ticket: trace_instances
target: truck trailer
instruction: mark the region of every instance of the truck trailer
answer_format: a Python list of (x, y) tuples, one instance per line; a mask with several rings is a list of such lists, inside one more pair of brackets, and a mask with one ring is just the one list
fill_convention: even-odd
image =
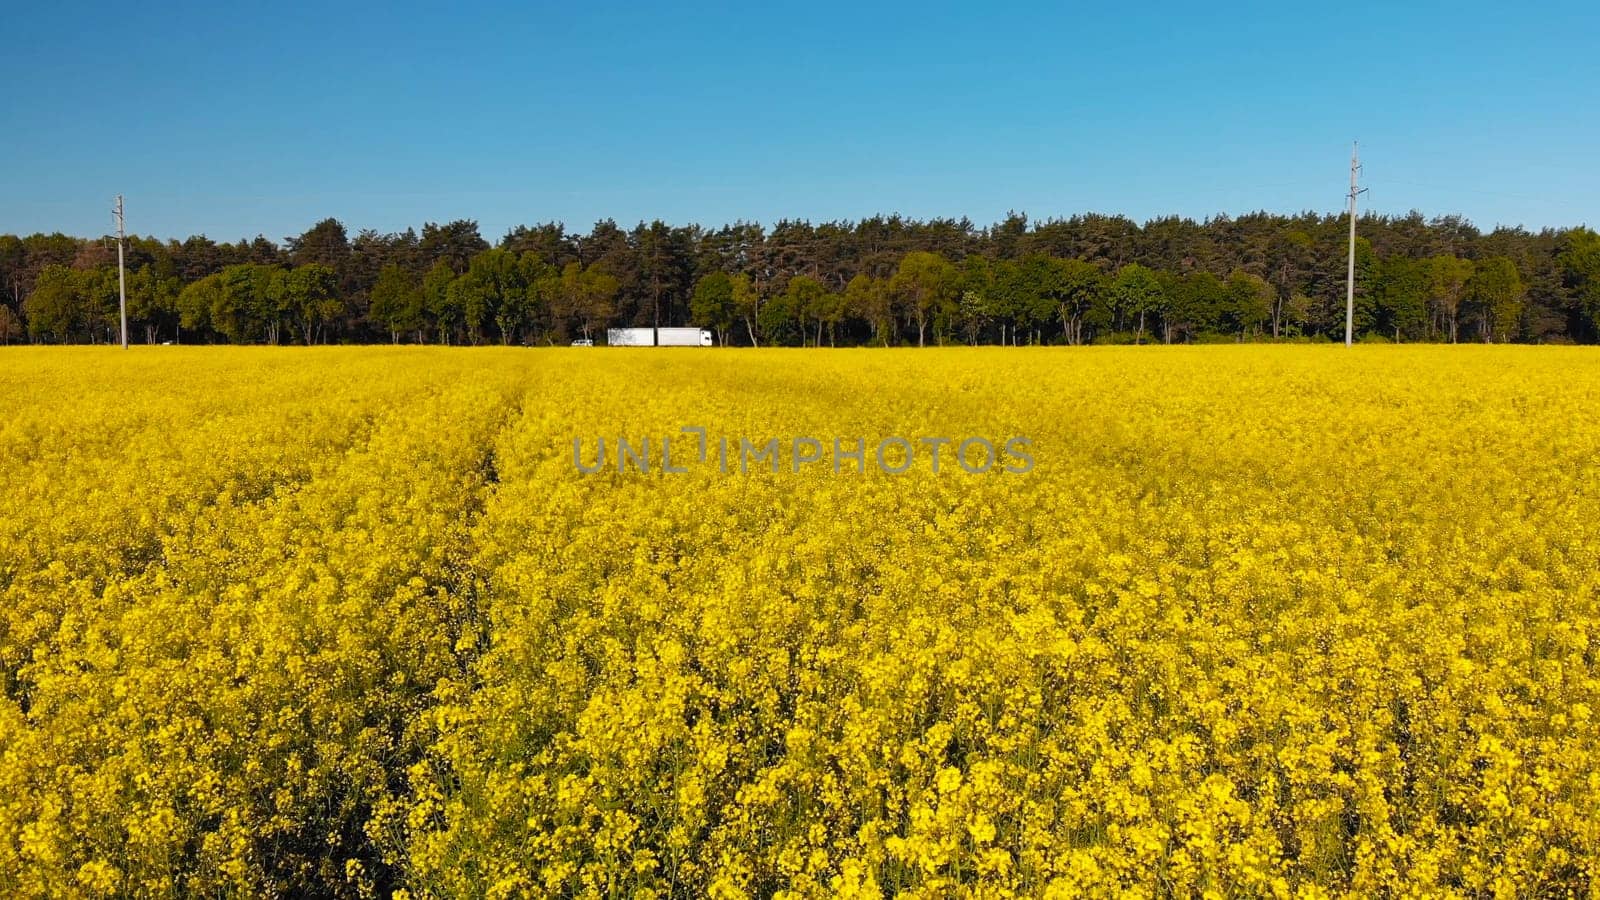
[(607, 346), (714, 346), (712, 331), (693, 327), (630, 327), (607, 329)]

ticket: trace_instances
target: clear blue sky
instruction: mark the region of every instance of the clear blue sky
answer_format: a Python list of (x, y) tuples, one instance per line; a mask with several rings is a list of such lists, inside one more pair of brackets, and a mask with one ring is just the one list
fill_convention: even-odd
[(477, 219), (491, 241), (515, 224), (558, 219), (585, 231), (597, 218), (686, 222), (854, 218), (876, 212), (967, 217), (986, 225), (1014, 207), (1038, 219), (1090, 210), (1136, 217), (1342, 208), (1350, 139), (1360, 137), (1374, 209), (1464, 214), (1481, 226), (1600, 223), (1600, 5), (1476, 3), (1414, 5), (1116, 3), (1021, 6), (836, 3), (710, 5), (651, 10), (575, 3), (486, 7), (250, 4), (154, 5), (10, 0), (0, 50), (0, 232), (104, 233), (112, 194), (126, 193), (131, 231), (166, 237), (205, 233), (219, 240), (296, 234), (323, 216), (385, 231), (461, 217)]

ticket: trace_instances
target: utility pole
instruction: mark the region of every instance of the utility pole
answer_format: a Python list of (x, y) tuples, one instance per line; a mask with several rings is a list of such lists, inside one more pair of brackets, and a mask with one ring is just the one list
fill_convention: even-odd
[(1349, 212), (1349, 238), (1347, 280), (1347, 311), (1345, 335), (1345, 343), (1347, 347), (1353, 345), (1353, 329), (1355, 262), (1355, 249), (1357, 202), (1358, 194), (1365, 192), (1365, 188), (1358, 188), (1358, 175), (1361, 169), (1358, 159), (1358, 142), (1353, 142), (1350, 175)]
[(119, 194), (116, 198), (113, 211), (117, 227), (118, 251), (120, 330), (122, 349), (127, 350), (129, 346), (127, 328), (126, 294), (124, 260), (124, 242), (125, 236), (124, 225), (123, 196)]

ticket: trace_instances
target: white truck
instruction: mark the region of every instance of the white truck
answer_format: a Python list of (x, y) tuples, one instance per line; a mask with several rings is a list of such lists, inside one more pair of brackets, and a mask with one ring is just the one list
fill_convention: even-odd
[(607, 345), (612, 346), (714, 346), (712, 331), (693, 327), (630, 327), (607, 329)]

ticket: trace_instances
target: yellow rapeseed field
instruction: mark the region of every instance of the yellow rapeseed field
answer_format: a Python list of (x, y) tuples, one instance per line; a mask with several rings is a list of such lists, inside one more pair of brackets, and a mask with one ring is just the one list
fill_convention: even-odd
[[(20, 896), (314, 895), (439, 897), (1597, 896), (1600, 876), (1600, 354), (1580, 347), (1251, 347), (884, 350), (0, 349), (0, 892)], [(968, 472), (952, 455), (975, 436), (998, 451), (987, 471)], [(616, 466), (619, 438), (649, 454), (650, 472)]]

